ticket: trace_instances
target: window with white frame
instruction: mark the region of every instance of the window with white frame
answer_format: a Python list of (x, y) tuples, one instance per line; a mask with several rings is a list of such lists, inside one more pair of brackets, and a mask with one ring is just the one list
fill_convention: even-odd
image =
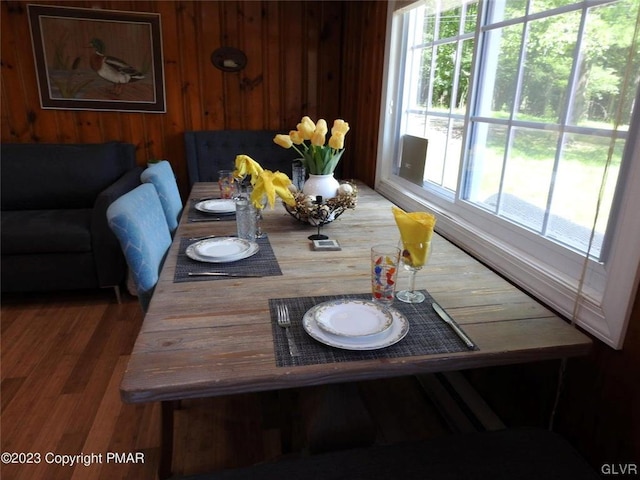
[[(636, 0), (489, 0), (424, 0), (418, 3), (390, 2), (387, 38), (386, 86), (383, 98), (376, 189), (407, 209), (429, 208), (439, 214), (439, 231), (485, 261), (529, 291), (612, 346), (620, 348), (637, 286), (640, 252), (640, 225), (633, 204), (640, 205), (640, 156), (636, 138), (640, 121), (637, 103), (640, 74), (639, 29), (640, 2)], [(424, 139), (423, 150), (409, 147), (415, 139)]]

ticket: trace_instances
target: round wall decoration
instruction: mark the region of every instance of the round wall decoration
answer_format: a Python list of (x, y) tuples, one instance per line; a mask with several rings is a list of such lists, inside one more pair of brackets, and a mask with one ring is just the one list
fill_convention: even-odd
[(237, 48), (229, 47), (222, 47), (215, 50), (211, 55), (211, 61), (214, 66), (219, 69), (226, 72), (237, 72), (245, 68), (247, 61), (246, 54)]

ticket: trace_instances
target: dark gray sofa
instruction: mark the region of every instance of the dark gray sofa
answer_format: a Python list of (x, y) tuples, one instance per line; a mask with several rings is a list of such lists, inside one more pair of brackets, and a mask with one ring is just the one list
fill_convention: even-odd
[(289, 133), (284, 131), (258, 130), (254, 131), (244, 130), (210, 130), (206, 131), (188, 131), (184, 133), (186, 155), (190, 186), (197, 182), (218, 181), (218, 171), (222, 169), (233, 169), (236, 156), (240, 154), (248, 155), (266, 169), (286, 173), (291, 179), (292, 173), (292, 161), (300, 156), (295, 150), (282, 148), (272, 141), (277, 133)]
[(1, 288), (3, 292), (17, 292), (109, 287), (118, 287), (124, 279), (126, 266), (119, 244), (107, 224), (106, 209), (118, 197), (139, 185), (142, 168), (136, 166), (134, 145), (125, 143), (112, 142), (101, 144), (1, 144)]

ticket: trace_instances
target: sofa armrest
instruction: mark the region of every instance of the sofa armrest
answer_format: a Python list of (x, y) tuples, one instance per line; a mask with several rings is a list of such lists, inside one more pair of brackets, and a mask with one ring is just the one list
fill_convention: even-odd
[(125, 261), (118, 241), (108, 225), (106, 211), (110, 204), (118, 198), (141, 184), (140, 176), (144, 168), (136, 167), (124, 174), (115, 182), (104, 190), (97, 196), (92, 213), (91, 225), (92, 245), (99, 286), (106, 287), (117, 285), (123, 280), (125, 271)]

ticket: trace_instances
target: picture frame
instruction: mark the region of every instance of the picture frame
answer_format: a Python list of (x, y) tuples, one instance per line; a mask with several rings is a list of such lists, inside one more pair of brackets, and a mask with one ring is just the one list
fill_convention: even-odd
[(28, 13), (41, 107), (47, 109), (110, 111), (158, 113), (164, 113), (166, 108), (160, 14), (28, 4)]

